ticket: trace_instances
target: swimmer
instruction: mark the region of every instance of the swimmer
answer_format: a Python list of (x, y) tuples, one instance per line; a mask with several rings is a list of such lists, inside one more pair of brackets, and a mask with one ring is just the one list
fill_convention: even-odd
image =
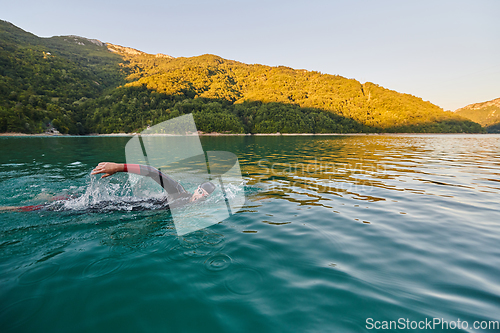
[(157, 169), (153, 167), (144, 165), (134, 164), (121, 164), (109, 162), (101, 162), (95, 167), (91, 173), (91, 175), (102, 174), (101, 179), (112, 175), (118, 172), (127, 172), (149, 177), (156, 181), (167, 193), (176, 199), (182, 197), (184, 198), (189, 197), (191, 202), (197, 201), (210, 195), (215, 189), (215, 185), (211, 182), (205, 182), (199, 185), (193, 194), (189, 194), (182, 186), (182, 185)]
[[(102, 174), (101, 178), (107, 177), (119, 172), (126, 172), (149, 177), (159, 184), (167, 193), (166, 208), (183, 206), (183, 205), (200, 201), (209, 196), (216, 188), (212, 182), (205, 182), (199, 185), (193, 194), (186, 191), (180, 183), (174, 180), (157, 169), (150, 166), (135, 164), (122, 164), (110, 162), (101, 162), (92, 170), (91, 175)], [(11, 206), (0, 207), (0, 211), (29, 211), (42, 210), (48, 208), (50, 204), (42, 204), (40, 205), (15, 207)], [(90, 207), (94, 210), (100, 207)], [(100, 206), (105, 205), (104, 201)]]

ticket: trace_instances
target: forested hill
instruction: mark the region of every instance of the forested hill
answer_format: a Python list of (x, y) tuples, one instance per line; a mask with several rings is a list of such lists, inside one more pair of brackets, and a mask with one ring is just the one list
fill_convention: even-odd
[(465, 107), (459, 109), (455, 111), (458, 115), (468, 118), (480, 124), (485, 127), (488, 132), (493, 133), (500, 133), (500, 98), (498, 98), (493, 100), (481, 103), (471, 104)]
[(137, 132), (148, 126), (187, 113), (193, 113), (198, 129), (205, 132), (262, 133), (429, 132), (484, 132), (480, 125), (413, 96), (389, 90), (372, 83), (362, 84), (353, 79), (311, 71), (259, 65), (250, 65), (210, 55), (186, 58), (175, 58), (162, 54), (152, 55), (130, 48), (75, 36), (40, 38), (4, 21), (0, 21), (0, 132), (38, 133), (54, 128), (63, 133), (75, 134)]

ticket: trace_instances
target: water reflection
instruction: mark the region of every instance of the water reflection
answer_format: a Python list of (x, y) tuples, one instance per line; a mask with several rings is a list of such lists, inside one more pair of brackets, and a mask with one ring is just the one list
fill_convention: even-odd
[(430, 195), (453, 197), (453, 191), (438, 189), (437, 187), (455, 187), (472, 190), (499, 192), (498, 180), (491, 177), (500, 175), (500, 163), (498, 159), (500, 138), (488, 136), (387, 136), (321, 137), (261, 137), (246, 140), (244, 149), (238, 151), (249, 185), (260, 185), (267, 195), (277, 195), (294, 202), (296, 198), (285, 193), (299, 193), (309, 197), (308, 204), (320, 201), (323, 194), (327, 194), (367, 201), (382, 201), (387, 199), (374, 194), (374, 188)]
[[(376, 221), (377, 210), (384, 213), (393, 212), (401, 217), (419, 216), (422, 211), (410, 202), (425, 202), (427, 196), (444, 207), (454, 207), (458, 204), (464, 209), (474, 206), (486, 208), (497, 203), (500, 192), (500, 135), (369, 135), (364, 136), (324, 136), (250, 137), (236, 138), (231, 141), (203, 137), (202, 143), (206, 146), (215, 145), (235, 153), (242, 163), (242, 173), (246, 178), (251, 202), (256, 203), (267, 200), (284, 200), (300, 207), (318, 207), (360, 222)], [(282, 223), (287, 221), (262, 218), (261, 222)], [(360, 201), (371, 205), (361, 208), (356, 206)], [(485, 194), (479, 200), (477, 193)], [(255, 188), (260, 190), (251, 192)]]

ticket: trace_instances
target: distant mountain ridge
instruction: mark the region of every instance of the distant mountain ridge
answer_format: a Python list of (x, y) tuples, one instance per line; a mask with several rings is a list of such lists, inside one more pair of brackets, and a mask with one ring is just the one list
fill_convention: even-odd
[(174, 58), (163, 54), (152, 55), (135, 49), (76, 36), (63, 36), (40, 38), (4, 21), (0, 21), (0, 132), (12, 131), (36, 133), (55, 127), (61, 132), (75, 134), (132, 132), (182, 114), (193, 113), (199, 131), (208, 132), (257, 133), (343, 133), (368, 132), (483, 132), (482, 128), (475, 123), (414, 96), (393, 91), (368, 82), (363, 84), (353, 79), (279, 66), (250, 65), (212, 55)]
[(73, 35), (70, 35), (66, 36), (59, 36), (62, 37), (64, 41), (73, 40), (76, 44), (81, 45), (85, 45), (84, 41), (88, 43), (91, 43), (99, 46), (103, 46), (106, 44), (96, 39), (90, 39), (78, 36)]
[(472, 120), (487, 128), (488, 132), (495, 133), (500, 133), (500, 98), (498, 98), (493, 100), (480, 103), (476, 103), (468, 105), (455, 111), (459, 115)]
[[(130, 56), (139, 55), (150, 55), (146, 53), (136, 49), (128, 47), (124, 47), (122, 46), (109, 43), (104, 43), (111, 52), (115, 52), (119, 54), (126, 55), (132, 55)], [(172, 56), (160, 53), (159, 53), (154, 56), (158, 58), (162, 58), (175, 59)]]

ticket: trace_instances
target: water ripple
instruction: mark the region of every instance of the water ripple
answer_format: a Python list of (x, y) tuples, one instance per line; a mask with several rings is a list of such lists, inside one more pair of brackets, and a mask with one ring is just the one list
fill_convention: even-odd
[(57, 264), (46, 264), (35, 267), (25, 272), (19, 276), (19, 284), (30, 284), (37, 283), (49, 278), (53, 275), (59, 270), (60, 266)]
[(218, 254), (208, 258), (205, 262), (205, 267), (208, 271), (217, 272), (221, 271), (228, 268), (231, 264), (232, 259), (227, 255), (225, 254)]
[(116, 258), (104, 258), (93, 262), (87, 266), (84, 270), (83, 275), (84, 278), (95, 278), (110, 274), (115, 273), (122, 267), (123, 263), (122, 261)]
[(228, 290), (236, 294), (243, 295), (248, 295), (253, 293), (261, 288), (263, 281), (262, 276), (256, 269), (250, 268), (244, 267), (246, 268), (239, 268), (229, 273), (226, 279), (225, 284)]

